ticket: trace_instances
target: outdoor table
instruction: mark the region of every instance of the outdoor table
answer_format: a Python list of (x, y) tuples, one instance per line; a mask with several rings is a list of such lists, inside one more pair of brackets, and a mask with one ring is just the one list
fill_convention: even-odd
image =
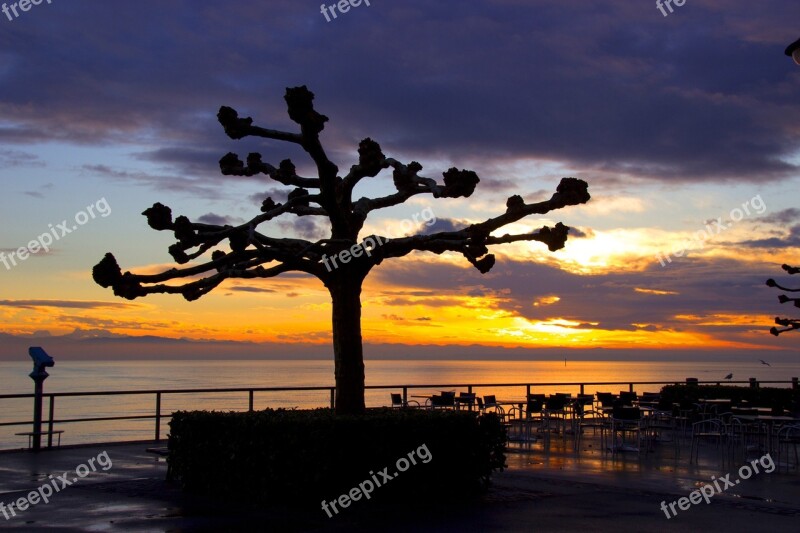
[(527, 398), (522, 400), (496, 400), (496, 403), (500, 405), (508, 405), (517, 406), (522, 414), (525, 410), (523, 408), (527, 403)]
[(433, 395), (411, 395), (407, 396), (410, 398), (423, 399), (427, 401), (421, 405), (426, 408), (430, 408), (431, 407), (427, 404), (430, 402)]
[[(754, 412), (758, 415), (762, 416), (766, 416), (771, 415), (773, 411), (772, 408), (762, 407), (733, 407), (732, 410), (734, 416), (752, 416), (752, 412)], [(738, 409), (739, 413), (736, 412)]]
[[(521, 425), (525, 419), (530, 418), (529, 414), (524, 408), (527, 404), (527, 398), (522, 400), (496, 400), (497, 405), (510, 405), (518, 407), (520, 414), (519, 421)], [(531, 441), (530, 432), (530, 426), (526, 425), (525, 432), (525, 441)]]

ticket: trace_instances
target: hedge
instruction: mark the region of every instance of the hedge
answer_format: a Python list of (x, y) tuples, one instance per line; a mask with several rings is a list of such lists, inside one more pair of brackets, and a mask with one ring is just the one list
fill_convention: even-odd
[[(505, 467), (506, 430), (498, 417), (489, 413), (482, 415), (466, 411), (445, 411), (376, 409), (359, 416), (335, 415), (330, 409), (302, 410), (268, 410), (253, 412), (180, 411), (173, 414), (170, 426), (168, 459), (172, 478), (187, 491), (246, 502), (305, 502), (318, 508), (322, 499), (331, 501), (367, 480), (380, 483), (369, 498), (402, 500), (410, 503), (427, 499), (463, 499), (478, 495), (487, 489), (492, 472)], [(388, 481), (378, 472), (385, 469), (394, 478)]]
[(773, 408), (773, 414), (783, 414), (783, 411), (797, 412), (800, 398), (800, 390), (769, 387), (760, 387), (756, 388), (718, 385), (682, 385), (670, 385), (663, 387), (661, 393), (660, 408), (668, 409), (675, 403), (679, 404), (684, 408), (690, 407), (700, 399), (726, 398), (732, 400), (732, 405), (737, 406), (746, 401), (753, 406)]

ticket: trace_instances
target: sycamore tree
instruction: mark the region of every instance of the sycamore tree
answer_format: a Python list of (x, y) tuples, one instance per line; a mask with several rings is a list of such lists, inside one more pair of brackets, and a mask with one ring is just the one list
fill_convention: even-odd
[[(770, 330), (770, 333), (777, 336), (784, 332), (800, 329), (800, 319), (796, 319), (776, 317), (774, 322), (784, 328), (782, 329), (773, 326)], [(768, 287), (774, 287), (787, 292), (800, 292), (800, 288), (793, 289), (781, 286), (773, 279), (768, 279), (766, 283)], [(780, 303), (794, 302), (794, 307), (800, 307), (800, 298), (791, 298), (781, 293), (778, 298)], [(781, 268), (791, 275), (800, 273), (800, 267), (793, 267), (784, 263)]]
[[(181, 294), (187, 301), (195, 301), (229, 279), (271, 278), (287, 272), (302, 272), (318, 278), (329, 291), (332, 303), (332, 333), (335, 364), (335, 405), (337, 413), (359, 413), (364, 411), (364, 370), (361, 327), (361, 286), (371, 270), (385, 260), (404, 257), (414, 251), (459, 253), (483, 274), (495, 265), (495, 256), (488, 251), (491, 246), (524, 241), (538, 241), (554, 251), (564, 248), (569, 228), (560, 222), (528, 233), (500, 235), (497, 231), (530, 215), (542, 215), (567, 206), (582, 204), (590, 199), (586, 181), (563, 177), (550, 199), (527, 204), (519, 194), (509, 197), (504, 213), (456, 231), (445, 231), (388, 239), (373, 234), (359, 241), (365, 222), (373, 212), (401, 204), (417, 195), (429, 195), (437, 199), (471, 197), (480, 179), (474, 171), (452, 168), (443, 173), (442, 182), (421, 175), (422, 165), (415, 161), (404, 163), (384, 155), (378, 143), (367, 137), (358, 144), (358, 162), (342, 176), (337, 165), (329, 159), (319, 139), (328, 118), (314, 110), (314, 94), (305, 87), (286, 88), (285, 98), (290, 119), (299, 125), (299, 132), (280, 131), (254, 125), (252, 118), (241, 118), (233, 108), (222, 106), (216, 116), (229, 138), (258, 137), (298, 144), (313, 161), (316, 177), (299, 176), (293, 163), (287, 159), (275, 166), (263, 160), (259, 153), (250, 153), (245, 162), (231, 152), (220, 159), (222, 175), (251, 176), (262, 175), (292, 189), (285, 203), (278, 203), (269, 197), (262, 202), (261, 213), (239, 226), (197, 223), (184, 216), (173, 218), (170, 207), (157, 203), (143, 212), (151, 229), (174, 232), (175, 242), (168, 251), (178, 264), (196, 263), (192, 266), (171, 268), (156, 274), (123, 273), (110, 252), (93, 268), (93, 279), (103, 287), (111, 287), (115, 295), (130, 299), (158, 293)], [(260, 224), (285, 216), (318, 217), (328, 221), (331, 235), (315, 242), (297, 238), (265, 235), (257, 230)], [(353, 191), (362, 180), (372, 178), (391, 168), (393, 189), (384, 196), (353, 198)], [(331, 259), (338, 259), (333, 268)]]

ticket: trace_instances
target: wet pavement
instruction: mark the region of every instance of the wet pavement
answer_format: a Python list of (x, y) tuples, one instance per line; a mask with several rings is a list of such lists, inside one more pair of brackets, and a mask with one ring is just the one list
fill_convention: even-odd
[[(702, 501), (682, 511), (675, 505), (676, 515), (667, 519), (660, 502), (673, 503), (701, 486), (729, 475), (731, 484), (738, 476), (742, 461), (731, 463), (711, 447), (702, 450), (698, 464), (688, 464), (688, 446), (677, 455), (672, 444), (661, 444), (653, 454), (603, 452), (597, 439), (586, 438), (577, 454), (569, 441), (558, 437), (530, 444), (511, 444), (507, 470), (495, 475), (492, 488), (482, 501), (469, 504), (444, 504), (424, 502), (412, 512), (408, 507), (363, 501), (330, 520), (321, 509), (318, 514), (277, 506), (255, 509), (210, 498), (187, 496), (166, 480), (165, 459), (146, 452), (153, 442), (68, 447), (40, 452), (0, 452), (0, 529), (12, 531), (177, 531), (615, 531), (749, 531), (767, 529), (773, 532), (800, 530), (800, 472), (783, 467), (768, 474), (759, 462), (760, 472), (710, 498), (710, 505)], [(39, 494), (37, 503), (21, 511), (15, 503), (12, 514), (9, 504), (32, 493)], [(54, 487), (45, 504), (41, 497), (51, 491), (44, 486)]]

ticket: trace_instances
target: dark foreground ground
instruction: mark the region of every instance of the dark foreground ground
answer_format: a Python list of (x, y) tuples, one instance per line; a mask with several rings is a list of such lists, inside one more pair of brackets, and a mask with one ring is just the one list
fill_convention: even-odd
[(151, 443), (110, 444), (58, 449), (50, 452), (0, 452), (0, 501), (7, 505), (66, 472), (68, 482), (75, 478), (76, 467), (105, 452), (113, 465), (104, 471), (99, 459), (95, 460), (96, 471), (53, 494), (48, 504), (41, 502), (6, 519), (0, 512), (0, 529), (12, 531), (146, 531), (150, 532), (231, 531), (541, 531), (626, 532), (659, 531), (800, 532), (800, 473), (777, 469), (769, 474), (763, 472), (712, 498), (710, 504), (699, 503), (667, 520), (660, 506), (686, 496), (703, 482), (738, 471), (738, 465), (722, 464), (713, 453), (701, 457), (700, 467), (689, 465), (686, 457), (675, 457), (674, 448), (665, 444), (663, 452), (640, 457), (636, 454), (613, 455), (599, 451), (597, 444), (588, 439), (577, 455), (570, 446), (555, 438), (548, 447), (540, 443), (511, 449), (508, 459), (509, 469), (496, 475), (492, 489), (481, 502), (460, 505), (425, 502), (422, 510), (361, 500), (331, 519), (323, 512), (299, 511), (278, 506), (257, 510), (213, 499), (187, 496), (165, 480), (165, 461), (144, 451)]

